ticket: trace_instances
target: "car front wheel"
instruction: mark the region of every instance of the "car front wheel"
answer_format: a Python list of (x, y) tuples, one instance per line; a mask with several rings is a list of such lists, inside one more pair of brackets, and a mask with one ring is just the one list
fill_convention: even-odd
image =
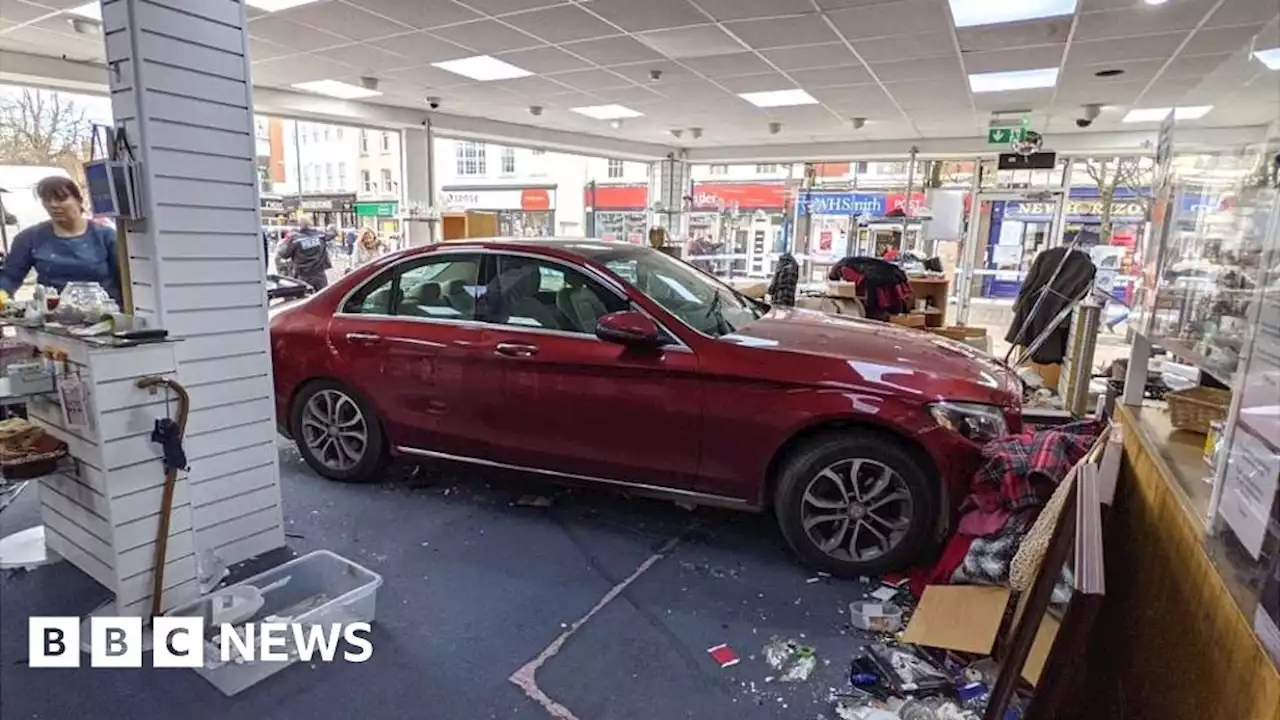
[(799, 447), (781, 467), (775, 498), (775, 512), (783, 534), (791, 547), (807, 564), (841, 577), (871, 576), (902, 570), (920, 559), (936, 517), (937, 489), (903, 442), (880, 433), (852, 431), (848, 434), (820, 436)]
[(315, 471), (326, 478), (347, 482), (362, 482), (377, 479), (387, 457), (384, 435), (372, 407), (354, 391), (337, 382), (325, 380), (311, 383), (298, 393), (292, 408), (291, 427), (296, 444), (305, 462)]

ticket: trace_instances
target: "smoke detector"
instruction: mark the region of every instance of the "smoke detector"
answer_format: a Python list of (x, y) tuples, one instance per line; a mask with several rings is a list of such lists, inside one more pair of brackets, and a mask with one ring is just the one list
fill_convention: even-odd
[(368, 76), (364, 76), (359, 79), (361, 87), (367, 90), (375, 91), (378, 89), (379, 81), (376, 77)]
[(543, 114), (544, 108), (538, 105), (530, 105), (528, 109), (529, 114), (533, 116), (540, 116)]
[(783, 127), (782, 122), (770, 122), (768, 125), (768, 130), (769, 134), (774, 135), (778, 134), (782, 131)]
[(703, 134), (703, 128), (699, 127), (690, 127), (689, 131), (693, 139), (700, 139)]

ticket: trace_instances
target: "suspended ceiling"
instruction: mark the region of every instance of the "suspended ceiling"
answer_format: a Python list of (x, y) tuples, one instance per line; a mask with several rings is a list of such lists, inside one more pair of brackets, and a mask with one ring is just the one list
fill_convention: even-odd
[[(1254, 126), (1280, 118), (1280, 72), (1267, 70), (1249, 55), (1254, 48), (1280, 47), (1280, 4), (1275, 0), (1172, 0), (1154, 8), (1138, 0), (1081, 0), (1072, 16), (956, 29), (946, 0), (326, 0), (268, 14), (250, 9), (254, 84), (284, 90), (299, 82), (327, 79), (358, 83), (362, 76), (377, 77), (382, 95), (366, 102), (425, 112), (424, 97), (440, 97), (442, 112), (630, 141), (706, 148), (806, 143), (977, 138), (996, 111), (1028, 111), (1033, 128), (1055, 135), (1152, 129), (1153, 125), (1124, 124), (1120, 120), (1130, 108), (1213, 105), (1212, 112), (1186, 125), (1206, 127)], [(101, 37), (74, 33), (65, 10), (84, 0), (0, 0), (0, 50), (97, 61), (103, 56)], [(1056, 88), (975, 94), (968, 89), (967, 74), (1059, 67)], [(492, 55), (533, 73), (530, 77), (480, 83), (440, 69), (431, 64), (481, 54)], [(737, 93), (803, 88), (820, 104), (760, 110)], [(574, 113), (569, 108), (618, 103), (644, 114), (617, 127)], [(1082, 131), (1075, 122), (1087, 102), (1107, 106), (1090, 128)], [(1114, 79), (1094, 76), (1100, 70), (1123, 70)], [(868, 119), (860, 130), (851, 125), (854, 117)], [(539, 117), (529, 114), (532, 104), (545, 108)]]

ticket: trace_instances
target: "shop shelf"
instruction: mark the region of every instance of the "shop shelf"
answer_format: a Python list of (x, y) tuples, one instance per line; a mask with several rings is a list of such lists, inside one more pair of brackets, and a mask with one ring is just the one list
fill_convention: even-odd
[[(261, 597), (261, 606), (254, 600), (244, 615), (231, 621), (232, 626), (242, 626), (246, 623), (297, 623), (305, 628), (318, 627), (326, 630), (332, 626), (360, 622), (372, 623), (375, 619), (377, 589), (382, 585), (381, 575), (326, 550), (318, 550), (168, 611), (166, 616), (201, 617), (205, 623), (204, 666), (194, 670), (227, 696), (234, 695), (297, 662), (297, 651), (291, 632), (284, 648), (290, 659), (286, 661), (263, 661), (255, 654), (255, 659), (224, 663), (220, 661), (219, 626), (215, 624), (227, 613), (218, 609), (227, 597)], [(344, 650), (340, 641), (338, 651), (339, 661)], [(260, 638), (254, 636), (255, 643), (261, 648)]]

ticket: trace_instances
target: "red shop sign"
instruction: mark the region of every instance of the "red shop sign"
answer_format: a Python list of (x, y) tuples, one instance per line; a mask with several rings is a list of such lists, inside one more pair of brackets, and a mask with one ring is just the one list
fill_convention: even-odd
[(782, 209), (785, 205), (786, 183), (747, 183), (743, 184), (723, 183), (695, 183), (693, 191), (694, 195), (693, 205), (695, 210), (717, 210), (731, 208), (736, 204), (739, 210), (770, 209)]
[(924, 192), (916, 192), (912, 194), (912, 202), (910, 208), (905, 207), (906, 203), (906, 193), (890, 193), (885, 196), (885, 211), (887, 212), (898, 209), (906, 210), (908, 215), (912, 215), (919, 210), (926, 207), (926, 197)]
[(545, 189), (525, 189), (521, 191), (521, 209), (527, 211), (545, 211), (550, 209), (551, 205), (549, 192)]
[(597, 210), (644, 210), (647, 205), (648, 188), (644, 185), (597, 185), (594, 189), (589, 186), (584, 189), (584, 203), (585, 207)]

